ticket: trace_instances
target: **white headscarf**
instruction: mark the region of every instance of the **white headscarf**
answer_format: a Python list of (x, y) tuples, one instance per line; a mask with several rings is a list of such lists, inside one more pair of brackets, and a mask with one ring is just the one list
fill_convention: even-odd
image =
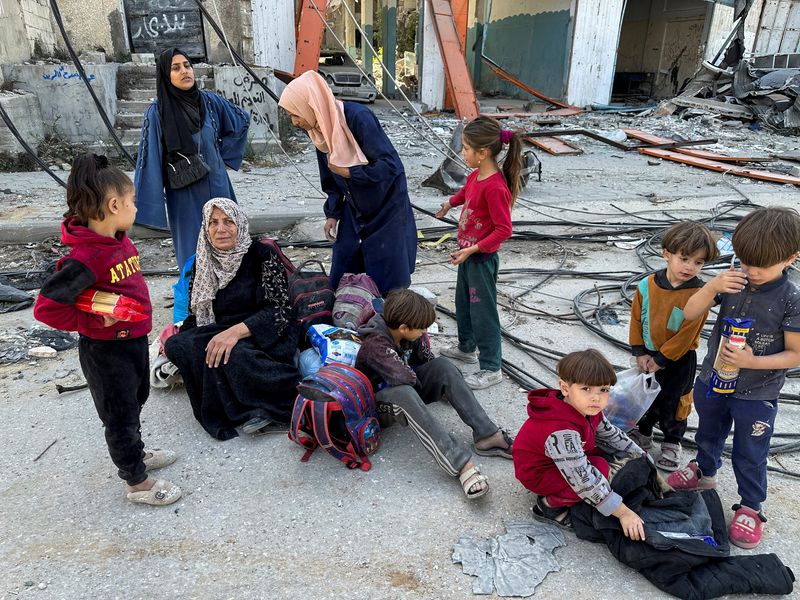
[[(190, 305), (191, 311), (196, 317), (198, 327), (216, 322), (212, 304), (219, 290), (225, 288), (235, 276), (252, 241), (249, 234), (249, 221), (237, 203), (227, 198), (213, 198), (204, 205), (202, 227), (198, 238)], [(208, 233), (210, 217), (214, 208), (218, 208), (235, 222), (238, 230), (236, 245), (229, 250), (218, 250), (212, 245)]]

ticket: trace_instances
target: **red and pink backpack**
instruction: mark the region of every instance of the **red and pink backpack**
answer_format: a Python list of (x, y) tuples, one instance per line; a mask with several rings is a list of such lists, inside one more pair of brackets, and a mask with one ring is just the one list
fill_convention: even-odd
[(322, 367), (315, 373), (303, 379), (298, 386), (299, 394), (295, 401), (288, 437), (306, 449), (301, 461), (307, 462), (316, 447), (322, 447), (330, 454), (343, 462), (351, 469), (359, 468), (365, 472), (372, 467), (368, 455), (376, 451), (380, 442), (380, 429), (377, 419), (375, 399), (371, 383), (363, 373), (347, 365), (335, 363)]

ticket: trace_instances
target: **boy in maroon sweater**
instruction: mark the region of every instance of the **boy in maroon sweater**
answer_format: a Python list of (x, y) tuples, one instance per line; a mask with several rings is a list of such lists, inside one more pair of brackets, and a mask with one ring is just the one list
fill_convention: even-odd
[(533, 510), (535, 518), (552, 522), (563, 527), (572, 527), (568, 508), (584, 500), (604, 515), (617, 517), (626, 536), (635, 540), (644, 540), (643, 521), (622, 502), (622, 498), (612, 490), (608, 480), (610, 466), (602, 454), (640, 456), (645, 454), (627, 435), (608, 421), (602, 412), (608, 402), (610, 388), (616, 381), (616, 374), (611, 364), (598, 351), (592, 349), (568, 354), (558, 363), (559, 389), (540, 389), (529, 392), (528, 418), (519, 432), (514, 445), (514, 461), (516, 478), (528, 489), (538, 495)]
[(363, 341), (355, 364), (372, 382), (380, 408), (388, 409), (399, 421), (409, 425), (425, 447), (448, 474), (459, 477), (464, 492), (469, 499), (478, 498), (488, 492), (488, 483), (477, 466), (472, 463), (472, 451), (444, 428), (428, 410), (427, 405), (446, 397), (461, 419), (472, 429), (476, 455), (511, 457), (512, 439), (489, 418), (455, 366), (445, 358), (435, 358), (430, 348), (426, 330), (435, 320), (435, 309), (424, 297), (406, 289), (390, 292), (384, 304), (383, 315), (376, 315), (366, 324), (358, 329)]
[[(126, 481), (127, 498), (133, 502), (154, 505), (169, 505), (180, 497), (181, 489), (167, 481), (150, 479), (145, 471), (163, 467), (175, 461), (175, 454), (164, 450), (145, 452), (140, 431), (140, 413), (149, 393), (149, 367), (147, 335), (152, 327), (152, 310), (148, 290), (141, 272), (138, 252), (124, 232), (132, 226), (136, 212), (133, 183), (123, 172), (109, 165), (106, 157), (86, 154), (76, 157), (67, 184), (68, 209), (62, 227), (62, 241), (71, 248), (70, 254), (59, 261), (56, 272), (43, 285), (34, 308), (34, 317), (54, 328), (80, 333), (79, 360), (99, 416), (104, 425), (108, 449), (120, 477)], [(77, 297), (88, 288), (121, 295), (140, 303), (146, 319), (135, 322), (118, 320), (112, 316), (85, 312), (76, 306)]]

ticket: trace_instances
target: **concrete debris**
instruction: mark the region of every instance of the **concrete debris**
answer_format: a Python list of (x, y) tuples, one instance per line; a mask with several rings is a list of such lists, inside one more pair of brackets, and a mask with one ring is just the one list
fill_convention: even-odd
[(720, 70), (707, 63), (703, 64), (703, 69), (690, 87), (691, 92), (685, 93), (662, 104), (661, 114), (674, 114), (678, 112), (685, 116), (709, 115), (758, 122), (772, 129), (791, 132), (800, 129), (800, 66), (800, 55), (782, 55), (742, 58), (736, 66), (728, 70)]
[(54, 348), (47, 346), (38, 346), (28, 350), (28, 356), (35, 358), (54, 358), (58, 352)]

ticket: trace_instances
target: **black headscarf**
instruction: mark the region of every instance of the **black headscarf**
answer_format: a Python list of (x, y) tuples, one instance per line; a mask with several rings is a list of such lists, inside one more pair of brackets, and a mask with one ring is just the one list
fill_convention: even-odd
[(180, 152), (185, 155), (197, 155), (198, 149), (191, 135), (199, 130), (203, 124), (204, 110), (203, 103), (196, 82), (191, 89), (184, 91), (172, 85), (170, 78), (172, 59), (177, 55), (183, 56), (191, 62), (187, 55), (177, 48), (173, 48), (163, 51), (159, 56), (157, 66), (157, 93), (159, 112), (161, 123), (163, 144), (167, 153)]

